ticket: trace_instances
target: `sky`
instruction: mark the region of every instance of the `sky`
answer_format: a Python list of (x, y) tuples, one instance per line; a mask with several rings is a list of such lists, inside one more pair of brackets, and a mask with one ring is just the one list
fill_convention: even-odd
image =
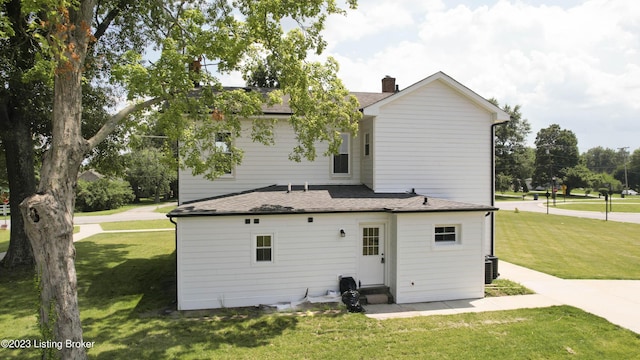
[(401, 90), (441, 70), (488, 100), (495, 97), (501, 104), (520, 105), (523, 117), (530, 123), (532, 131), (527, 144), (533, 147), (536, 133), (554, 123), (576, 133), (580, 153), (597, 146), (615, 149), (628, 146), (630, 151), (640, 148), (640, 0), (560, 0), (360, 0), (358, 9), (349, 11), (346, 17), (336, 16), (329, 19), (324, 34), (328, 47), (323, 55), (335, 57), (340, 64), (339, 75), (349, 90), (380, 92), (382, 78), (387, 75), (394, 77)]
[(382, 77), (392, 75), (402, 89), (438, 71), (444, 72), (487, 99), (496, 98), (500, 104), (520, 105), (523, 116), (531, 125), (532, 131), (528, 142), (532, 147), (537, 131), (554, 123), (576, 134), (581, 153), (595, 146), (612, 148), (629, 147), (631, 151), (640, 147), (640, 2), (636, 0), (552, 1), (537, 0), (457, 1), (429, 0), (368, 0), (359, 2), (359, 8), (346, 16), (330, 18), (325, 34), (329, 46), (325, 54), (335, 57), (341, 65), (340, 76), (351, 91), (379, 91)]

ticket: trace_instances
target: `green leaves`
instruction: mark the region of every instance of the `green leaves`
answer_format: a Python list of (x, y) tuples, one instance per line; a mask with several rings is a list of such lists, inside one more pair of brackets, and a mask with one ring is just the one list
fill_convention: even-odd
[[(141, 69), (141, 58), (129, 58), (117, 72), (118, 79), (127, 83), (130, 98), (145, 96), (161, 97), (168, 100), (159, 117), (168, 134), (181, 142), (182, 165), (210, 179), (224, 175), (235, 164), (241, 163), (243, 152), (232, 145), (242, 129), (240, 118), (253, 118), (250, 134), (252, 140), (268, 145), (274, 142), (272, 120), (254, 117), (262, 114), (262, 105), (280, 102), (285, 95), (292, 111), (290, 121), (299, 142), (289, 155), (295, 161), (306, 159), (313, 160), (317, 157), (316, 146), (319, 142), (328, 142), (329, 148), (326, 154), (337, 152), (341, 141), (340, 132), (357, 133), (357, 122), (361, 117), (357, 100), (350, 95), (337, 76), (338, 63), (329, 57), (324, 63), (308, 60), (309, 55), (320, 53), (326, 45), (320, 34), (328, 15), (345, 13), (332, 1), (312, 1), (306, 2), (267, 0), (233, 1), (234, 10), (225, 2), (213, 2), (207, 7), (193, 7), (175, 13), (176, 25), (171, 28), (171, 37), (163, 41), (160, 59)], [(223, 89), (215, 73), (211, 69), (213, 64), (219, 73), (239, 71), (248, 77), (255, 64), (268, 68), (276, 78), (280, 91), (268, 93), (253, 91)], [(228, 134), (231, 146), (223, 152), (215, 144), (215, 135)], [(197, 59), (201, 68), (199, 72), (185, 72), (186, 65)], [(195, 91), (191, 90), (195, 81), (203, 86)]]
[[(253, 119), (247, 134), (255, 141), (266, 144), (274, 144), (273, 120), (261, 117), (263, 106), (280, 102), (286, 97), (292, 111), (290, 121), (299, 142), (289, 156), (293, 160), (317, 158), (316, 145), (320, 142), (329, 142), (327, 154), (336, 152), (341, 142), (340, 132), (357, 133), (357, 122), (361, 117), (357, 100), (349, 94), (337, 76), (338, 64), (334, 59), (310, 61), (325, 49), (326, 45), (321, 33), (329, 16), (346, 14), (346, 8), (355, 8), (357, 1), (314, 0), (304, 1), (282, 0), (224, 0), (168, 2), (154, 0), (147, 2), (124, 0), (113, 2), (70, 1), (30, 0), (21, 2), (23, 12), (31, 19), (30, 35), (43, 49), (34, 66), (26, 72), (25, 79), (52, 79), (54, 71), (60, 71), (60, 65), (74, 56), (72, 36), (78, 36), (82, 24), (73, 22), (81, 18), (77, 14), (93, 6), (93, 23), (90, 30), (96, 34), (96, 42), (89, 46), (86, 64), (84, 57), (78, 57), (88, 85), (97, 79), (106, 79), (101, 84), (124, 90), (127, 101), (139, 104), (150, 99), (163, 100), (162, 105), (147, 109), (146, 116), (154, 113), (165, 133), (182, 144), (181, 154), (185, 156), (182, 164), (209, 178), (220, 176), (242, 159), (242, 151), (232, 146), (223, 153), (214, 145), (216, 134), (227, 133), (232, 143), (241, 132), (241, 118)], [(222, 89), (220, 74), (239, 72), (246, 77), (254, 70), (257, 63), (270, 70), (279, 87), (277, 92), (247, 91), (240, 89)], [(0, 22), (0, 35), (9, 34)], [(214, 165), (231, 161), (221, 170)]]
[(535, 170), (533, 177), (534, 183), (539, 184), (543, 184), (551, 180), (552, 177), (563, 178), (567, 169), (571, 168), (577, 165), (579, 161), (579, 157), (576, 137), (573, 131), (562, 129), (556, 124), (552, 124), (548, 128), (542, 129), (538, 132), (535, 142), (536, 148)]

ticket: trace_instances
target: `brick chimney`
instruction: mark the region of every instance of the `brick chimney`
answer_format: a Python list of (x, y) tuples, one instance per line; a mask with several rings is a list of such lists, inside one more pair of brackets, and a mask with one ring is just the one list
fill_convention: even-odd
[(392, 77), (387, 75), (382, 80), (382, 92), (385, 93), (393, 93), (397, 91), (396, 89), (396, 85), (395, 83), (396, 79)]

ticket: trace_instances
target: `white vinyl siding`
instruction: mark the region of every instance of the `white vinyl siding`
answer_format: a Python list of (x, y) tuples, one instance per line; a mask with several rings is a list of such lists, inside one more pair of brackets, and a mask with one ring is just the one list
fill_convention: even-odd
[(367, 135), (369, 135), (369, 155), (365, 155), (365, 144), (363, 144), (363, 148), (361, 154), (360, 167), (361, 165), (361, 182), (373, 190), (373, 163), (376, 152), (375, 149), (375, 144), (373, 141), (374, 137), (373, 120), (371, 117), (366, 117), (360, 122), (359, 129), (360, 127), (359, 137), (363, 143), (365, 140)]
[[(359, 277), (356, 259), (363, 250), (362, 227), (371, 228), (373, 223), (385, 223), (389, 225), (388, 241), (385, 246), (385, 284), (389, 286), (397, 303), (423, 302), (484, 297), (484, 254), (481, 248), (484, 225), (482, 212), (462, 212), (445, 214), (425, 213), (397, 214), (382, 213), (269, 215), (254, 215), (261, 221), (245, 223), (246, 216), (192, 217), (178, 218), (178, 309), (183, 310), (248, 306), (300, 300), (308, 290), (309, 296), (325, 295), (328, 290), (338, 290), (338, 276), (352, 276), (358, 281)], [(454, 222), (466, 231), (459, 231), (461, 243), (455, 246), (435, 246), (431, 240), (435, 226)], [(272, 236), (272, 262), (263, 263), (255, 262), (256, 239), (258, 235)], [(340, 237), (340, 229), (344, 229), (346, 236)], [(308, 217), (313, 217), (313, 222), (308, 222)]]
[[(178, 254), (178, 306), (180, 310), (249, 306), (301, 300), (308, 288), (309, 296), (325, 295), (328, 290), (339, 290), (338, 275), (351, 276), (357, 279), (356, 253), (360, 248), (359, 224), (363, 221), (384, 222), (388, 217), (387, 213), (375, 214), (342, 214), (256, 215), (250, 218), (259, 218), (259, 225), (252, 222), (245, 224), (246, 216), (189, 217), (177, 218)], [(274, 246), (272, 263), (254, 262), (254, 256), (256, 235), (271, 235)], [(340, 229), (345, 229), (346, 237), (340, 237)], [(308, 222), (308, 217), (313, 217), (313, 222)]]
[(214, 181), (205, 180), (202, 176), (193, 176), (190, 169), (181, 169), (179, 173), (180, 202), (189, 201), (248, 190), (273, 185), (285, 185), (291, 183), (295, 185), (303, 185), (306, 181), (311, 185), (355, 185), (360, 184), (360, 137), (352, 137), (350, 166), (351, 176), (335, 176), (331, 174), (331, 157), (326, 157), (322, 155), (327, 149), (327, 143), (317, 144), (317, 158), (313, 162), (304, 160), (300, 162), (290, 161), (288, 157), (292, 150), (296, 145), (295, 136), (292, 129), (285, 120), (278, 121), (275, 130), (275, 145), (267, 146), (250, 140), (251, 120), (243, 120), (242, 137), (235, 139), (234, 145), (243, 150), (245, 155), (241, 164), (236, 166), (233, 172), (233, 178), (222, 177)]
[(414, 189), (419, 193), (447, 199), (482, 204), (491, 204), (491, 114), (473, 103), (444, 83), (438, 80), (427, 85), (381, 107), (379, 114), (375, 119), (375, 130), (372, 141), (375, 147), (374, 164), (375, 168), (374, 181), (376, 192), (402, 192)]
[[(396, 272), (394, 295), (397, 303), (405, 303), (473, 298), (484, 297), (483, 267), (484, 259), (482, 245), (484, 230), (484, 213), (479, 212), (457, 213), (423, 215), (419, 214), (396, 214), (397, 225)], [(461, 245), (452, 246), (433, 246), (433, 233), (435, 227), (453, 221), (462, 225), (465, 231), (459, 233)]]

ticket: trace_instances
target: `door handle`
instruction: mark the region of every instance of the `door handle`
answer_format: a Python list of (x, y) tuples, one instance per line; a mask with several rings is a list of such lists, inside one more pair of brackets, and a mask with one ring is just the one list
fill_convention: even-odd
[(381, 263), (385, 263), (384, 254), (383, 252), (381, 255), (382, 256), (381, 259)]

